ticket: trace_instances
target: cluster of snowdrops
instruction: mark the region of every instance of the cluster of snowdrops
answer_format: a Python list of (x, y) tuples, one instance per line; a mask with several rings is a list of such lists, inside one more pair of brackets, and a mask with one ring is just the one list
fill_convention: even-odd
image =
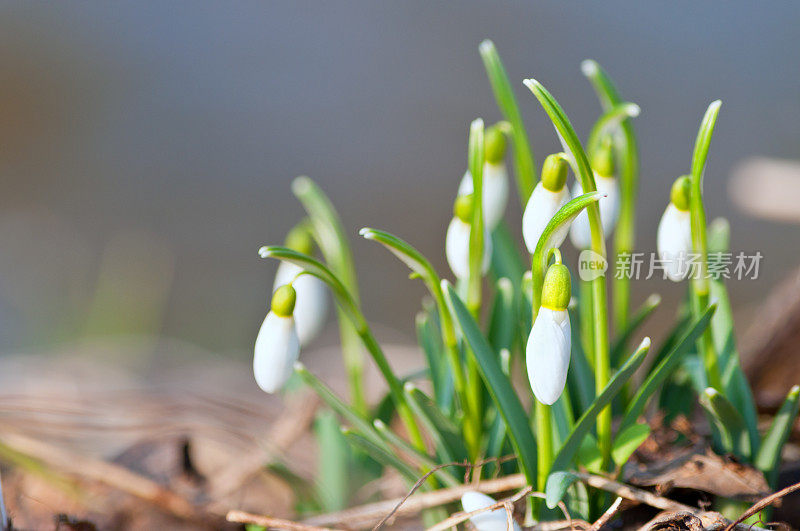
[[(700, 256), (699, 268), (688, 282), (687, 299), (664, 342), (648, 357), (649, 365), (638, 388), (627, 384), (650, 352), (649, 337), (630, 347), (641, 326), (660, 304), (656, 295), (632, 310), (628, 274), (582, 280), (573, 276), (559, 249), (568, 238), (575, 247), (605, 258), (634, 250), (638, 155), (632, 121), (640, 113), (637, 105), (624, 101), (604, 70), (592, 60), (581, 66), (599, 98), (603, 112), (583, 145), (557, 101), (537, 80), (523, 82), (551, 119), (563, 151), (545, 157), (539, 173), (509, 78), (493, 44), (486, 40), (479, 48), (503, 121), (486, 128), (479, 118), (469, 126), (467, 170), (458, 186), (444, 248), (454, 283), (444, 279), (413, 245), (385, 231), (365, 227), (359, 235), (383, 245), (405, 263), (430, 291), (416, 320), (419, 342), (428, 362), (422, 371), (409, 375), (396, 375), (362, 313), (349, 241), (331, 202), (309, 178), (296, 178), (292, 189), (308, 213), (287, 235), (285, 246), (262, 247), (260, 256), (280, 259), (270, 309), (255, 343), (254, 372), (258, 385), (267, 393), (279, 392), (295, 374), (318, 393), (332, 411), (317, 431), (324, 466), (320, 466), (319, 488), (304, 507), (310, 510), (337, 510), (351, 502), (346, 494), (392, 467), (410, 485), (429, 472), (423, 491), (463, 482), (464, 467), (439, 467), (449, 463), (482, 463), (471, 471), (474, 478), (521, 472), (532, 487), (547, 494), (546, 504), (529, 498), (528, 519), (547, 519), (562, 499), (574, 515), (589, 519), (603, 509), (604, 495), (588, 490), (571, 471), (581, 469), (614, 477), (651, 430), (641, 418), (651, 400), (670, 418), (701, 406), (711, 427), (711, 444), (718, 453), (730, 453), (760, 469), (773, 487), (780, 453), (798, 409), (798, 388), (793, 388), (768, 432), (759, 434), (751, 391), (741, 371), (724, 280), (705, 275), (709, 254), (728, 250), (728, 227), (724, 220), (707, 221), (701, 192), (706, 159), (720, 104), (712, 102), (703, 118), (687, 174), (665, 185), (665, 209), (658, 228), (657, 248), (669, 280), (686, 281), (680, 258), (691, 253)], [(350, 397), (338, 397), (298, 361), (300, 349), (314, 339), (324, 324), (329, 292), (336, 303)], [(376, 405), (365, 402), (363, 372), (366, 358), (371, 358), (387, 382), (388, 394)], [(524, 210), (521, 221), (526, 255), (507, 227), (505, 212), (513, 182)], [(506, 528), (506, 514), (502, 510), (473, 517), (478, 529)], [(495, 502), (474, 491), (461, 500), (468, 512)], [(533, 397), (520, 397), (511, 381), (525, 370)], [(424, 516), (433, 521), (446, 515), (431, 509)]]

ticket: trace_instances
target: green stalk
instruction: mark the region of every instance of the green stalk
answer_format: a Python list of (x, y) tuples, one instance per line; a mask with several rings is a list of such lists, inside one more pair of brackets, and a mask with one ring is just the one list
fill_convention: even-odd
[[(614, 142), (619, 167), (620, 191), (620, 210), (614, 238), (614, 264), (618, 255), (632, 253), (634, 249), (635, 235), (635, 202), (638, 185), (639, 164), (637, 142), (631, 119), (625, 119), (620, 126), (621, 134), (615, 135)], [(612, 80), (599, 64), (592, 60), (586, 60), (581, 66), (583, 72), (591, 82), (606, 112), (623, 102)], [(628, 322), (630, 311), (630, 280), (626, 274), (618, 278), (614, 274), (613, 283), (613, 310), (615, 330), (623, 330)]]
[(542, 403), (538, 400), (534, 398), (535, 404), (536, 426), (537, 448), (537, 489), (541, 492), (545, 492), (546, 484), (553, 462), (554, 454), (552, 440), (553, 440), (552, 413), (551, 406)]
[[(482, 293), (482, 268), (484, 249), (484, 234), (482, 174), (485, 156), (484, 139), (484, 124), (482, 119), (478, 118), (471, 123), (470, 128), (468, 146), (468, 166), (473, 182), (473, 215), (470, 232), (469, 259), (469, 274), (467, 284), (467, 306), (474, 319), (479, 323)], [(473, 435), (470, 447), (470, 459), (477, 460), (480, 449), (479, 440), (481, 429), (483, 391), (481, 385), (480, 372), (474, 356), (467, 356), (467, 392), (468, 408), (471, 413), (472, 429)]]
[[(702, 183), (708, 151), (721, 104), (719, 99), (710, 104), (702, 120), (695, 144), (692, 162), (691, 183), (692, 190), (690, 207), (691, 215), (691, 230), (693, 250), (699, 257), (697, 274), (692, 278), (692, 308), (696, 318), (702, 313), (709, 304), (709, 281), (706, 276), (707, 266), (707, 230), (706, 217), (702, 194)], [(705, 331), (697, 345), (703, 361), (709, 385), (717, 390), (722, 391), (721, 375), (711, 329)]]
[(578, 280), (579, 292), (578, 304), (580, 323), (579, 321), (580, 330), (581, 344), (590, 364), (594, 365), (595, 356), (594, 355), (594, 326), (592, 322), (593, 314), (593, 299), (592, 284)]
[[(584, 192), (589, 193), (597, 190), (591, 166), (571, 123), (558, 103), (546, 89), (536, 80), (530, 79), (523, 82), (532, 91), (544, 108), (557, 130), (567, 152), (571, 154), (573, 169), (580, 180)], [(610, 376), (610, 357), (608, 335), (607, 295), (604, 275), (591, 281), (593, 286), (595, 379), (597, 394), (601, 393), (608, 384)], [(597, 428), (598, 442), (605, 469), (610, 465), (612, 445), (611, 434), (611, 408), (607, 405), (597, 417)], [(587, 208), (591, 234), (591, 250), (603, 257), (607, 257), (598, 204), (592, 203)]]

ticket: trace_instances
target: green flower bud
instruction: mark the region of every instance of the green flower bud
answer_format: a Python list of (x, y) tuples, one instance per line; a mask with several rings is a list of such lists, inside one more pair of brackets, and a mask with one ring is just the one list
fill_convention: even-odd
[(466, 223), (470, 223), (472, 219), (474, 210), (474, 205), (473, 194), (465, 194), (457, 197), (454, 206), (454, 215), (462, 221)]
[(291, 284), (287, 284), (278, 288), (273, 295), (271, 303), (271, 309), (273, 313), (281, 317), (288, 317), (292, 316), (294, 310), (296, 299), (296, 292)]
[(555, 263), (548, 268), (543, 282), (542, 295), (541, 299), (543, 307), (558, 311), (567, 309), (571, 296), (571, 277), (568, 268), (561, 263)]
[(544, 188), (550, 191), (555, 192), (561, 191), (565, 185), (568, 173), (568, 164), (563, 153), (548, 155), (544, 162), (542, 170), (541, 179)]
[(691, 189), (691, 178), (688, 176), (682, 176), (674, 181), (671, 189), (670, 198), (671, 202), (680, 210), (684, 211), (688, 211), (690, 207)]
[(599, 174), (605, 177), (609, 177), (614, 175), (615, 170), (613, 145), (609, 137), (602, 142), (602, 144), (592, 154), (591, 166)]
[(498, 126), (495, 125), (487, 129), (484, 136), (485, 156), (486, 162), (493, 163), (499, 163), (504, 159), (506, 148), (506, 140), (505, 136)]
[(303, 254), (310, 255), (313, 249), (313, 243), (311, 235), (306, 224), (304, 223), (300, 223), (292, 228), (287, 235), (285, 241), (285, 247)]

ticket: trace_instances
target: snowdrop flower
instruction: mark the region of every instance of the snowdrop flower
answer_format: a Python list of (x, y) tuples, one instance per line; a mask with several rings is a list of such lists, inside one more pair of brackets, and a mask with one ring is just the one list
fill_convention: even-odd
[[(460, 195), (456, 200), (454, 207), (454, 216), (447, 229), (445, 250), (448, 263), (455, 276), (459, 279), (466, 279), (469, 274), (469, 244), (473, 211), (473, 195)], [(481, 269), (482, 276), (488, 271), (492, 249), (491, 237), (487, 226), (484, 225), (483, 254)]]
[(267, 315), (260, 329), (255, 343), (253, 367), (256, 382), (261, 389), (268, 393), (274, 393), (282, 388), (293, 372), (293, 367), (299, 356), (300, 345), (293, 313), (295, 308), (296, 292), (290, 283), (277, 289), (272, 298), (271, 309)]
[[(303, 270), (298, 266), (288, 262), (281, 262), (276, 273), (273, 289), (273, 294), (282, 286), (291, 283), (297, 293), (294, 313), (298, 335), (301, 346), (306, 346), (320, 333), (325, 324), (328, 306), (326, 287), (323, 281), (311, 275), (296, 276)], [(311, 254), (313, 245), (307, 229), (302, 224), (293, 228), (287, 235), (285, 246), (291, 249), (304, 254)]]
[[(470, 521), (478, 531), (505, 531), (508, 529), (507, 524), (507, 512), (504, 507), (500, 507), (491, 511), (489, 511), (470, 517)], [(496, 500), (489, 496), (475, 491), (469, 491), (462, 495), (461, 502), (464, 512), (470, 512), (492, 506), (496, 503)], [(513, 521), (514, 531), (521, 531), (520, 525)]]
[[(486, 130), (485, 139), (485, 160), (482, 176), (482, 197), (484, 222), (491, 232), (503, 218), (507, 203), (509, 191), (509, 179), (504, 159), (506, 148), (505, 136), (498, 127), (494, 126)], [(458, 195), (462, 196), (472, 194), (474, 190), (472, 176), (468, 170), (464, 175), (458, 189)]]
[[(568, 164), (563, 153), (549, 155), (545, 160), (540, 181), (536, 186), (529, 199), (525, 208), (522, 221), (522, 230), (525, 244), (532, 255), (546, 226), (559, 209), (570, 200), (569, 192), (565, 185), (568, 171)], [(568, 229), (566, 227), (554, 235), (553, 247), (559, 247), (566, 237)]]
[(657, 249), (666, 274), (669, 279), (676, 282), (683, 280), (687, 275), (690, 269), (685, 262), (692, 250), (690, 207), (691, 181), (688, 176), (682, 176), (675, 181), (671, 190), (670, 201), (659, 223), (657, 235)]
[[(595, 182), (597, 190), (606, 195), (598, 203), (603, 234), (607, 236), (612, 232), (616, 224), (619, 212), (619, 187), (618, 182), (614, 175), (613, 146), (607, 142), (593, 154), (592, 164)], [(577, 216), (570, 229), (570, 240), (577, 249), (588, 249), (591, 245), (591, 237), (590, 226), (587, 212), (584, 210)], [(572, 198), (584, 194), (583, 188), (577, 180), (572, 190)]]
[(542, 304), (533, 325), (526, 347), (526, 363), (530, 384), (534, 394), (539, 401), (548, 405), (555, 403), (562, 394), (566, 381), (570, 358), (571, 342), (570, 320), (567, 310), (571, 295), (571, 282), (569, 270), (560, 262), (560, 253), (556, 253), (556, 263), (550, 266), (545, 276), (542, 291)]

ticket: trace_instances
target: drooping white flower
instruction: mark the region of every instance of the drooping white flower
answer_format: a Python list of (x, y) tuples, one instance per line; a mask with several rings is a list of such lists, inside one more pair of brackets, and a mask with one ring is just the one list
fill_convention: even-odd
[[(469, 244), (471, 228), (470, 224), (463, 221), (456, 216), (451, 221), (448, 227), (446, 237), (446, 256), (448, 263), (456, 278), (461, 279), (467, 278), (469, 274)], [(481, 275), (485, 274), (489, 267), (492, 249), (492, 243), (490, 234), (487, 227), (484, 225), (483, 254), (481, 268)]]
[[(568, 166), (563, 154), (557, 154), (546, 157), (543, 167), (541, 180), (534, 189), (526, 205), (522, 222), (522, 229), (524, 241), (530, 253), (533, 254), (540, 238), (546, 226), (559, 209), (569, 201), (570, 197), (565, 184)], [(559, 247), (564, 240), (569, 228), (565, 226), (553, 235), (553, 247)]]
[[(504, 507), (500, 507), (491, 511), (489, 511), (470, 517), (470, 521), (475, 528), (479, 531), (505, 531), (508, 529), (507, 522), (507, 512)], [(496, 503), (496, 500), (489, 496), (475, 491), (468, 491), (462, 495), (461, 501), (462, 507), (465, 512), (470, 512), (492, 506)], [(514, 531), (521, 531), (520, 527), (515, 520), (513, 524)]]
[[(603, 233), (606, 237), (612, 232), (617, 222), (619, 211), (619, 186), (616, 178), (612, 176), (603, 176), (594, 171), (596, 190), (606, 195), (599, 200), (598, 205)], [(583, 210), (576, 218), (570, 227), (570, 238), (573, 245), (579, 249), (588, 249), (591, 245), (591, 237), (590, 226), (587, 211)], [(584, 193), (580, 182), (576, 181), (572, 189), (572, 198), (578, 197)]]
[[(484, 140), (485, 152), (485, 160), (482, 173), (482, 205), (484, 222), (489, 231), (493, 231), (504, 216), (509, 194), (509, 181), (508, 174), (504, 160), (506, 145), (505, 137), (499, 126), (496, 125), (486, 129)], [(467, 171), (461, 180), (458, 191), (458, 196), (465, 196), (474, 193), (473, 176)]]
[(255, 380), (259, 387), (267, 393), (274, 393), (281, 389), (292, 375), (294, 364), (299, 357), (300, 344), (293, 314), (296, 298), (295, 289), (290, 285), (286, 285), (279, 288), (273, 295), (271, 309), (268, 313), (259, 331), (255, 344), (253, 366)]
[(672, 188), (671, 199), (659, 223), (657, 235), (657, 248), (666, 276), (673, 281), (678, 282), (685, 279), (690, 270), (688, 263), (689, 254), (692, 252), (691, 219), (689, 207), (690, 185), (690, 179), (685, 176), (675, 181)]
[[(456, 278), (461, 279), (467, 278), (469, 274), (469, 254), (471, 226), (470, 222), (473, 215), (473, 195), (458, 196), (454, 206), (454, 216), (449, 225), (446, 235), (445, 250), (448, 263)], [(484, 223), (483, 254), (481, 268), (482, 275), (488, 271), (492, 249), (491, 237), (487, 226)]]
[(548, 405), (555, 403), (562, 394), (566, 381), (570, 358), (571, 344), (571, 333), (569, 315), (567, 311), (571, 294), (569, 270), (558, 261), (549, 268), (545, 277), (542, 290), (542, 305), (535, 319), (526, 347), (526, 363), (530, 385), (534, 394), (539, 401)]
[[(509, 181), (505, 162), (495, 163), (486, 162), (483, 167), (482, 179), (483, 183), (482, 198), (484, 222), (490, 232), (496, 227), (504, 216), (509, 194)], [(459, 186), (458, 195), (465, 195), (472, 194), (474, 190), (472, 176), (468, 170), (464, 175)]]
[(274, 284), (273, 293), (283, 285), (291, 283), (296, 291), (297, 297), (294, 314), (300, 345), (305, 347), (319, 334), (325, 324), (328, 307), (328, 298), (325, 283), (316, 277), (307, 274), (296, 277), (303, 270), (298, 266), (288, 262), (281, 262), (277, 271)]

